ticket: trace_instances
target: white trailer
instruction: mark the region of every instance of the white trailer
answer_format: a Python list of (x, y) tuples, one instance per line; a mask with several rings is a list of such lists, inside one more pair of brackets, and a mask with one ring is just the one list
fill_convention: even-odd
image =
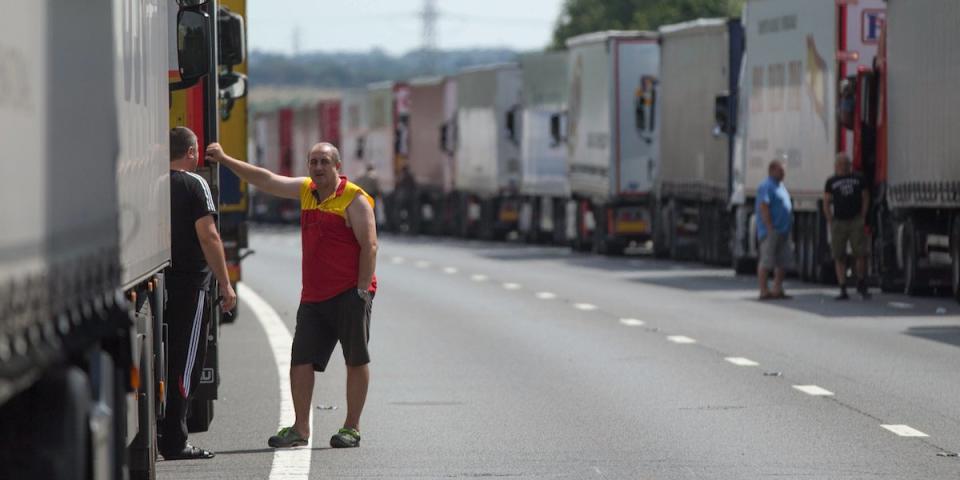
[(568, 78), (568, 52), (529, 53), (521, 57), (519, 62), (523, 73), (521, 136), (521, 175), (520, 192), (522, 199), (519, 222), (520, 235), (529, 241), (550, 241), (562, 244), (564, 231), (562, 227), (566, 202), (570, 195), (565, 134), (567, 99), (569, 93)]
[(784, 161), (786, 168), (785, 184), (794, 200), (794, 240), (797, 256), (797, 271), (803, 279), (831, 280), (833, 268), (828, 246), (825, 221), (820, 206), (825, 181), (833, 173), (836, 152), (852, 152), (852, 144), (847, 133), (838, 127), (836, 112), (839, 80), (860, 68), (871, 66), (877, 52), (880, 32), (876, 27), (877, 14), (885, 10), (884, 0), (861, 0), (857, 2), (838, 2), (834, 0), (749, 0), (745, 9), (746, 52), (741, 80), (741, 99), (732, 202), (735, 208), (736, 224), (733, 253), (736, 270), (743, 272), (751, 271), (756, 255), (756, 219), (754, 208), (756, 188), (767, 176), (767, 165), (774, 159)]
[[(340, 151), (343, 170), (349, 175), (356, 176), (363, 172), (368, 163), (367, 134), (369, 129), (368, 96), (365, 89), (352, 89), (341, 92), (340, 137)], [(384, 172), (377, 171), (379, 176)]]
[[(132, 4), (115, 0), (38, 0), (24, 3), (0, 17), (0, 70), (4, 70), (0, 99), (0, 142), (17, 162), (0, 162), (0, 176), (5, 182), (0, 197), (0, 343), (0, 438), (18, 443), (0, 450), (0, 478), (155, 478), (156, 428), (164, 384), (162, 314), (165, 291), (163, 269), (170, 263), (169, 111), (168, 80), (169, 40), (168, 11), (177, 9), (173, 1), (155, 0)], [(184, 23), (197, 28), (205, 19), (196, 11), (183, 14)], [(197, 52), (210, 59), (209, 49)], [(186, 67), (194, 78), (201, 74)]]
[(960, 97), (956, 93), (955, 80), (960, 74), (960, 34), (956, 28), (960, 23), (960, 3), (946, 0), (889, 0), (877, 70), (860, 69), (857, 76), (856, 117), (851, 133), (856, 140), (855, 165), (874, 185), (875, 208), (873, 218), (874, 235), (872, 267), (884, 290), (900, 289), (912, 294), (934, 288), (950, 291), (960, 301), (960, 136), (955, 131), (960, 122)]
[(730, 134), (733, 126), (716, 118), (719, 110), (723, 117), (736, 117), (729, 114), (730, 100), (736, 97), (743, 47), (743, 31), (738, 19), (700, 19), (661, 28), (661, 69), (655, 104), (661, 120), (661, 162), (656, 181), (657, 205), (654, 226), (655, 231), (654, 250), (659, 255), (674, 258), (697, 258), (712, 263), (729, 262), (730, 239), (732, 231), (728, 214), (732, 144)]
[(630, 244), (645, 244), (651, 237), (651, 209), (654, 181), (659, 162), (659, 128), (652, 102), (653, 88), (659, 75), (659, 50), (657, 32), (609, 31), (576, 36), (568, 40), (569, 56), (569, 79), (568, 154), (570, 187), (573, 200), (567, 207), (566, 233), (575, 248), (614, 253), (621, 252)]
[(504, 237), (516, 228), (519, 212), (518, 192), (521, 179), (519, 136), (519, 110), (522, 84), (521, 70), (513, 63), (470, 68), (457, 74), (456, 167), (454, 181), (462, 221), (460, 234), (466, 236)]

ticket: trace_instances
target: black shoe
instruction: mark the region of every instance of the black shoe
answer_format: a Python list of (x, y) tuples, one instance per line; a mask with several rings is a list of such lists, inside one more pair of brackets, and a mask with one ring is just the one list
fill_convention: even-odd
[(336, 448), (351, 448), (358, 447), (361, 439), (359, 432), (357, 430), (350, 428), (341, 428), (337, 433), (331, 437), (330, 442), (331, 447)]
[(164, 460), (204, 459), (210, 459), (214, 457), (216, 453), (187, 444), (181, 451), (168, 454), (162, 454)]

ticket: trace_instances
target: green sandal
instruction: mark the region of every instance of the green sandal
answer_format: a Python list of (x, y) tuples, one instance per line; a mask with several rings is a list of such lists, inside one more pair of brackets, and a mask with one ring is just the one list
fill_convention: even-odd
[(351, 448), (358, 447), (361, 439), (360, 433), (356, 430), (351, 428), (341, 428), (337, 433), (330, 438), (330, 446), (334, 448)]
[(308, 445), (308, 439), (304, 437), (292, 427), (285, 427), (280, 429), (276, 435), (270, 437), (268, 441), (268, 446), (275, 448), (289, 448)]

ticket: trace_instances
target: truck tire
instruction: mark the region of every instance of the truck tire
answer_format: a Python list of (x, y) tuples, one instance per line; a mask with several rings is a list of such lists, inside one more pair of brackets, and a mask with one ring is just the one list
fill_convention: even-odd
[(904, 292), (908, 295), (917, 295), (920, 291), (920, 274), (918, 264), (917, 237), (918, 233), (912, 220), (908, 220), (904, 225), (902, 250), (903, 254), (904, 286)]
[(193, 399), (190, 404), (190, 408), (187, 420), (188, 433), (207, 432), (214, 418), (214, 401), (207, 399)]
[(952, 295), (960, 303), (960, 215), (953, 219), (952, 231), (950, 239), (951, 267), (951, 279)]
[(153, 336), (160, 333), (153, 331), (153, 314), (150, 302), (144, 302), (137, 314), (140, 317), (145, 319), (144, 323), (148, 326), (140, 361), (141, 388), (137, 393), (139, 424), (138, 433), (129, 449), (130, 479), (135, 480), (156, 480), (157, 439), (157, 420), (156, 409), (157, 399), (155, 371), (155, 361)]

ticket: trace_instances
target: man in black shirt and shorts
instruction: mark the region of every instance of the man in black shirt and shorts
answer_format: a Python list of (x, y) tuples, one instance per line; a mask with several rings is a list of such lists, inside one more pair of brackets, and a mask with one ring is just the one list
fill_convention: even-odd
[(867, 247), (867, 238), (865, 230), (865, 219), (869, 206), (869, 194), (864, 180), (860, 175), (853, 173), (850, 159), (846, 154), (841, 153), (836, 156), (835, 174), (826, 181), (823, 208), (830, 230), (832, 255), (834, 259), (837, 278), (841, 290), (836, 300), (845, 300), (849, 298), (846, 288), (846, 253), (848, 242), (856, 263), (856, 273), (858, 281), (858, 291), (864, 300), (870, 297), (865, 282)]
[(223, 311), (232, 311), (237, 298), (228, 278), (223, 246), (216, 227), (216, 205), (206, 180), (193, 172), (198, 164), (198, 148), (196, 135), (186, 127), (175, 127), (170, 133), (171, 236), (172, 264), (166, 271), (168, 297), (163, 318), (168, 327), (166, 414), (159, 426), (159, 451), (165, 460), (213, 458), (213, 453), (187, 443), (187, 410), (192, 394), (199, 382), (206, 351), (206, 342), (209, 320), (208, 313), (211, 300), (207, 294), (212, 275), (217, 279)]

